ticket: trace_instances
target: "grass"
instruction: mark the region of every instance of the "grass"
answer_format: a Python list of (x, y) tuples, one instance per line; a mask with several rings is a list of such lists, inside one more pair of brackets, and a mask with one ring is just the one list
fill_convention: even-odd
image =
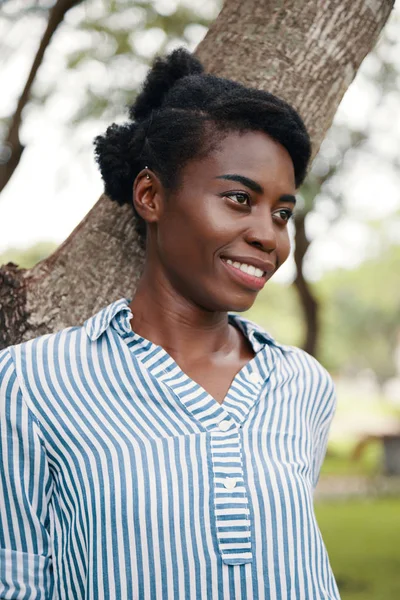
[(329, 555), (333, 571), (340, 590), (342, 600), (394, 600), (400, 598), (400, 498), (382, 498), (378, 499), (353, 500), (330, 502), (318, 502), (315, 507), (318, 521)]

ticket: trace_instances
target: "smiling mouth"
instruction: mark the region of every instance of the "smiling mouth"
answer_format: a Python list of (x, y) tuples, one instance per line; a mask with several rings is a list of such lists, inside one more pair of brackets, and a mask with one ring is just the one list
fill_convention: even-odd
[(229, 272), (236, 281), (243, 284), (254, 291), (258, 291), (263, 288), (267, 280), (269, 274), (272, 274), (272, 268), (270, 273), (264, 272), (259, 269), (256, 269), (255, 272), (250, 269), (243, 270), (243, 267), (237, 261), (234, 265), (234, 262), (221, 256), (221, 260)]

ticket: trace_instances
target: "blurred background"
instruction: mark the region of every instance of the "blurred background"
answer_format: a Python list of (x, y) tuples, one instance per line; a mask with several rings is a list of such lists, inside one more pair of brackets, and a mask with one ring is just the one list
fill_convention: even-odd
[[(400, 596), (400, 7), (399, 0), (374, 51), (368, 56), (346, 94), (304, 186), (299, 191), (299, 206), (291, 231), (295, 253), (259, 296), (247, 316), (267, 328), (280, 342), (302, 346), (317, 357), (332, 374), (337, 385), (338, 405), (331, 432), (328, 450), (315, 497), (316, 512), (343, 600), (392, 600)], [(92, 139), (111, 122), (125, 120), (126, 105), (132, 102), (154, 56), (182, 45), (194, 50), (222, 5), (219, 0), (68, 0), (0, 0), (0, 168), (8, 163), (12, 122), (20, 121), (20, 159), (12, 175), (0, 176), (0, 264), (11, 261), (28, 268), (51, 253), (71, 232), (97, 200), (103, 187), (93, 160)], [(36, 56), (35, 73), (31, 87), (29, 76)]]

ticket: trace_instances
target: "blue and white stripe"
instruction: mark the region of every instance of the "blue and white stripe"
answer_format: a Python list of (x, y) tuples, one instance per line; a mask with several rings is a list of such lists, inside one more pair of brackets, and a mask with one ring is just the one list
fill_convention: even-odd
[(163, 348), (131, 331), (128, 301), (121, 298), (86, 321), (83, 327), (73, 327), (0, 351), (0, 414), (1, 442), (0, 515), (0, 597), (5, 599), (120, 600), (204, 600), (338, 600), (339, 594), (314, 514), (313, 498), (335, 405), (333, 381), (317, 361), (301, 350), (276, 343), (261, 327), (231, 312), (228, 320), (247, 336), (256, 354), (235, 377), (222, 405), (186, 374)]

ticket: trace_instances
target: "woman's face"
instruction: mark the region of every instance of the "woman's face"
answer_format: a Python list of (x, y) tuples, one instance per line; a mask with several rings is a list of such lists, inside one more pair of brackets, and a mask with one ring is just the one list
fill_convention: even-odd
[[(150, 270), (165, 278), (176, 292), (190, 302), (209, 311), (244, 311), (251, 307), (262, 287), (289, 255), (290, 247), (287, 224), (294, 207), (295, 181), (293, 164), (287, 150), (265, 134), (258, 132), (231, 132), (224, 137), (218, 149), (205, 158), (191, 161), (182, 170), (179, 189), (163, 202), (156, 222), (151, 223), (151, 234), (147, 236), (152, 249), (147, 256), (156, 263)], [(248, 268), (240, 265), (251, 265), (262, 269), (263, 275), (259, 278), (260, 272), (246, 273)], [(228, 264), (227, 259), (239, 264)]]

